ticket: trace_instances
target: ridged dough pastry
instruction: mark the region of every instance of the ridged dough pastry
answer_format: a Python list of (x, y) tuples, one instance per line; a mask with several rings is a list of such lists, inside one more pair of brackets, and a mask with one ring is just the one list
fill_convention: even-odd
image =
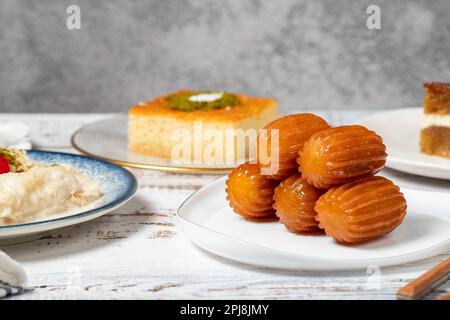
[(276, 210), (276, 215), (289, 231), (297, 233), (316, 233), (322, 231), (318, 226), (318, 222), (315, 218), (317, 214), (314, 208), (316, 202), (323, 192), (307, 183), (306, 180), (302, 179), (300, 173), (296, 173), (282, 181), (278, 187), (275, 190), (274, 201), (275, 199), (274, 207)]
[(406, 214), (407, 205), (405, 199), (398, 186), (394, 185), (390, 180), (377, 176), (362, 179), (336, 187), (332, 188), (319, 198), (314, 207), (318, 214), (316, 218), (319, 222), (319, 226), (325, 230), (326, 234), (343, 243), (357, 243), (373, 239), (378, 238), (392, 231), (401, 224)]
[(278, 185), (277, 181), (268, 179), (266, 176), (261, 175), (259, 166), (255, 164), (251, 164), (245, 163), (234, 169), (229, 175), (226, 184), (227, 199), (235, 212), (246, 218), (260, 218), (274, 215), (273, 202), (274, 189)]
[(362, 126), (356, 125), (344, 126), (326, 129), (315, 134), (306, 142), (303, 149), (299, 151), (299, 157), (297, 160), (303, 177), (312, 185), (318, 188), (327, 189), (333, 186), (337, 186), (356, 179), (373, 175), (384, 167), (386, 156), (386, 148), (381, 137), (374, 132)]
[[(313, 114), (305, 113), (303, 114), (295, 114), (282, 117), (268, 124), (265, 128), (268, 132), (264, 135), (258, 135), (258, 162), (261, 167), (267, 169), (276, 163), (272, 161), (271, 156), (272, 143), (271, 134), (272, 130), (278, 129), (279, 143), (279, 163), (278, 170), (272, 170), (269, 175), (270, 179), (281, 180), (291, 175), (297, 171), (298, 165), (296, 162), (299, 150), (302, 149), (306, 141), (315, 133), (330, 127), (325, 120)], [(261, 149), (267, 155), (267, 159), (261, 156)]]

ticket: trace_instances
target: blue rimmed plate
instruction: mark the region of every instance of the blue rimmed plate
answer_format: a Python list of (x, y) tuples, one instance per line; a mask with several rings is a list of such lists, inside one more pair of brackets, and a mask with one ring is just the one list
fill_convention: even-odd
[(58, 214), (58, 217), (45, 220), (37, 221), (21, 224), (5, 226), (0, 226), (0, 241), (6, 240), (11, 238), (26, 237), (56, 229), (85, 222), (99, 217), (116, 209), (131, 199), (135, 194), (138, 188), (138, 183), (135, 177), (127, 170), (119, 166), (104, 161), (91, 158), (84, 156), (66, 153), (44, 151), (30, 150), (27, 155), (34, 161), (44, 164), (51, 164), (58, 163), (70, 165), (80, 170), (80, 172), (89, 176), (99, 184), (103, 195), (99, 200), (95, 202), (95, 206), (86, 211), (70, 215)]

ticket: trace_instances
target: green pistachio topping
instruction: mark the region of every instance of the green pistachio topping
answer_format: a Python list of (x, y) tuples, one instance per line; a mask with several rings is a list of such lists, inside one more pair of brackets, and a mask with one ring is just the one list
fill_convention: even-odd
[(168, 96), (167, 99), (171, 108), (182, 111), (205, 110), (210, 110), (224, 108), (228, 107), (232, 107), (239, 104), (239, 100), (236, 95), (229, 93), (221, 91), (191, 91), (189, 92), (179, 93), (173, 94)]

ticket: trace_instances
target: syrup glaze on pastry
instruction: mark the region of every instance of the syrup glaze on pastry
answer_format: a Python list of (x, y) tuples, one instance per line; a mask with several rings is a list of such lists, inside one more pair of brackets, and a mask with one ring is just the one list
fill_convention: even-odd
[[(305, 113), (303, 114), (295, 114), (282, 117), (268, 124), (265, 128), (267, 130), (265, 135), (258, 135), (258, 162), (261, 167), (268, 169), (272, 166), (271, 151), (272, 147), (271, 130), (278, 130), (279, 142), (279, 165), (278, 170), (272, 170), (268, 176), (272, 179), (281, 180), (291, 175), (297, 171), (298, 165), (296, 161), (299, 152), (303, 147), (306, 141), (315, 133), (330, 127), (325, 120), (313, 114)], [(267, 155), (267, 159), (262, 159), (261, 154), (261, 150)]]
[(313, 135), (305, 144), (303, 149), (299, 151), (299, 157), (297, 160), (303, 177), (312, 185), (318, 188), (325, 189), (343, 184), (355, 179), (373, 175), (382, 169), (386, 160), (386, 148), (380, 136), (364, 127), (357, 125), (344, 126), (326, 129)]
[(332, 188), (322, 196), (319, 199), (316, 203), (315, 208), (318, 214), (316, 218), (319, 222), (319, 226), (325, 230), (326, 234), (332, 237), (339, 242), (346, 243), (357, 243), (362, 242), (380, 237), (392, 231), (401, 224), (406, 214), (407, 205), (405, 199), (398, 186), (394, 185), (391, 181), (385, 178), (376, 176), (362, 179), (336, 187)]
[(307, 183), (306, 180), (302, 179), (300, 173), (296, 173), (282, 181), (279, 186), (275, 189), (274, 200), (275, 200), (274, 207), (277, 211), (276, 214), (288, 230), (295, 233), (316, 233), (321, 231), (318, 221), (315, 218), (317, 214), (314, 208), (316, 202), (323, 192)]
[(226, 186), (227, 199), (234, 211), (245, 218), (260, 218), (274, 215), (275, 211), (273, 208), (273, 200), (274, 190), (278, 183), (277, 181), (271, 180), (265, 176), (261, 175), (259, 165), (246, 163), (237, 167), (230, 173), (226, 182)]

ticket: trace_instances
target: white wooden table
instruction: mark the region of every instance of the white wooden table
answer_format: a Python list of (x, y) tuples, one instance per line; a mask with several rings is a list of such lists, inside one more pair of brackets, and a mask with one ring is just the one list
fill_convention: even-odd
[[(0, 247), (4, 251), (22, 264), (28, 273), (29, 285), (33, 290), (12, 299), (395, 299), (395, 292), (401, 286), (449, 256), (448, 254), (396, 267), (347, 272), (301, 272), (265, 269), (233, 262), (214, 256), (194, 246), (183, 234), (177, 225), (175, 214), (177, 208), (192, 192), (219, 177), (212, 175), (186, 175), (131, 169), (139, 180), (141, 188), (136, 197), (117, 211), (90, 222), (60, 230), (50, 236), (25, 243)], [(107, 114), (1, 114), (0, 121), (17, 120), (27, 123), (32, 129), (32, 141), (35, 147), (41, 149), (75, 152), (70, 146), (70, 134), (82, 124), (115, 115)], [(352, 123), (371, 112), (335, 112), (319, 112), (333, 124)], [(437, 182), (437, 188), (450, 188), (447, 182)], [(401, 178), (404, 174), (390, 171), (391, 175)], [(433, 189), (435, 181), (424, 180)], [(414, 178), (412, 183), (421, 183), (420, 178)]]

